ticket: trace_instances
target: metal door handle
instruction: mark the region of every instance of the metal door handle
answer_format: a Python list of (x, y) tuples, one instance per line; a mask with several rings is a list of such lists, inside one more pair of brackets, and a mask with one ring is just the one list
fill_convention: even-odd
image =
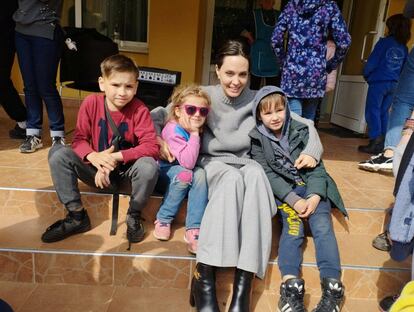
[(360, 62), (365, 62), (368, 60), (364, 59), (364, 58), (366, 43), (367, 37), (370, 35), (375, 35), (379, 32), (375, 31), (370, 31), (368, 32), (364, 35), (362, 48), (360, 60), (362, 61)]

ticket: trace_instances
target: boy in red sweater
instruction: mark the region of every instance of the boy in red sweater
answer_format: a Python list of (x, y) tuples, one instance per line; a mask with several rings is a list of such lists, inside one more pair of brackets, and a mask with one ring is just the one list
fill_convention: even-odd
[[(51, 148), (48, 157), (53, 183), (59, 198), (69, 212), (65, 218), (56, 222), (49, 227), (41, 237), (42, 241), (48, 243), (62, 240), (72, 235), (90, 230), (91, 226), (88, 215), (82, 203), (78, 185), (78, 179), (89, 185), (104, 189), (120, 187), (131, 192), (130, 202), (126, 220), (128, 241), (133, 243), (141, 241), (144, 237), (145, 232), (141, 219), (141, 211), (145, 206), (155, 186), (158, 176), (158, 167), (156, 160), (159, 151), (154, 126), (148, 109), (141, 101), (134, 97), (138, 86), (138, 69), (131, 59), (122, 55), (115, 55), (107, 58), (101, 64), (101, 76), (99, 80), (100, 89), (105, 94), (94, 94), (85, 98), (79, 110), (77, 122), (73, 140), (72, 147), (57, 144)], [(106, 108), (118, 130), (118, 135), (114, 134), (105, 112)]]

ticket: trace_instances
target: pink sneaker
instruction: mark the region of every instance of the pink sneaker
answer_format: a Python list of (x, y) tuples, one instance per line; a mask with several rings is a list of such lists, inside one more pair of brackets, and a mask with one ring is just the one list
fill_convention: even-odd
[(192, 229), (186, 230), (186, 232), (184, 236), (184, 239), (187, 244), (187, 248), (190, 253), (195, 254), (196, 254), (198, 244), (199, 232), (200, 230), (197, 228)]
[(159, 240), (165, 241), (169, 240), (171, 232), (171, 224), (163, 222), (162, 222), (157, 219), (154, 223), (155, 224), (155, 228), (153, 233), (154, 237), (158, 239)]

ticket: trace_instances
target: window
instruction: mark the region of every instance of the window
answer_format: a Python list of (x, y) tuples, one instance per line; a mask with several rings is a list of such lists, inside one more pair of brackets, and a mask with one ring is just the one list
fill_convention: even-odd
[(64, 2), (62, 18), (62, 25), (76, 27), (95, 28), (102, 34), (111, 38), (118, 43), (120, 50), (126, 51), (147, 52), (148, 48), (147, 40), (148, 32), (148, 0), (68, 0)]

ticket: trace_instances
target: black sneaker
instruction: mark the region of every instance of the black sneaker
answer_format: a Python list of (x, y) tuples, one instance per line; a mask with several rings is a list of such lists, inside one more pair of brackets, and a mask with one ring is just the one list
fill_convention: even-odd
[(143, 240), (143, 239), (145, 235), (145, 228), (140, 214), (128, 214), (126, 219), (127, 229), (127, 233), (126, 231), (127, 238), (130, 243), (137, 243)]
[(321, 283), (322, 293), (322, 297), (316, 308), (311, 312), (340, 312), (344, 299), (344, 286), (340, 281), (333, 278), (323, 278)]
[(372, 242), (372, 246), (377, 249), (382, 251), (386, 251), (387, 252), (391, 250), (391, 245), (390, 240), (388, 237), (388, 231), (386, 231), (376, 236)]
[(304, 284), (304, 280), (299, 278), (292, 278), (281, 284), (280, 289), (280, 298), (278, 304), (278, 308), (279, 312), (306, 312), (304, 304), (304, 291), (305, 293)]
[(391, 308), (394, 303), (398, 298), (400, 296), (396, 295), (393, 295), (395, 296), (389, 296), (382, 299), (379, 304), (380, 310), (380, 311), (385, 312), (389, 312)]
[(25, 140), (20, 146), (20, 152), (23, 153), (32, 153), (39, 149), (43, 147), (43, 145), (40, 137), (35, 135), (28, 135)]
[(380, 171), (378, 170), (385, 171), (392, 171), (393, 167), (393, 159), (394, 158), (390, 157), (391, 158), (385, 157), (383, 153), (380, 153), (380, 154), (373, 156), (369, 159), (358, 164), (358, 168), (364, 170), (375, 172)]
[(57, 144), (62, 145), (66, 145), (65, 142), (65, 138), (63, 137), (58, 136), (54, 136), (53, 138), (52, 136), (52, 146), (56, 145)]
[(50, 243), (59, 241), (64, 239), (75, 234), (86, 232), (91, 229), (91, 223), (86, 210), (83, 210), (79, 212), (69, 212), (65, 218), (66, 219), (59, 220), (50, 226), (42, 235), (41, 240), (46, 243)]
[(10, 130), (9, 131), (9, 136), (11, 139), (15, 139), (24, 140), (26, 137), (26, 129), (21, 128), (17, 123), (14, 128)]

